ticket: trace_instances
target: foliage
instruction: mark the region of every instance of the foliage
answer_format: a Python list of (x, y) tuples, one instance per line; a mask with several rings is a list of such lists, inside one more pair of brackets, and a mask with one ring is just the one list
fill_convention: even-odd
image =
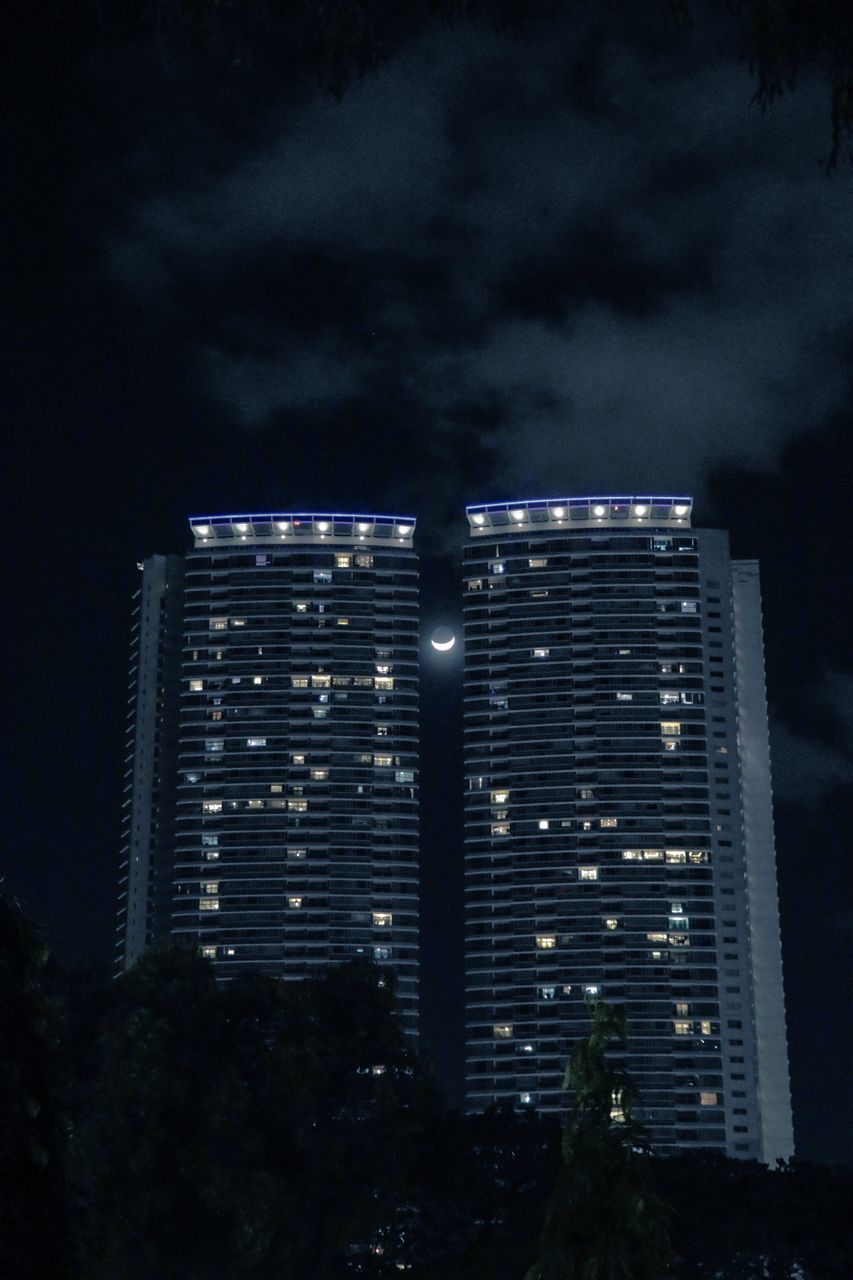
[(667, 1228), (668, 1211), (655, 1190), (646, 1134), (634, 1118), (635, 1088), (627, 1073), (607, 1061), (606, 1052), (625, 1040), (624, 1013), (600, 1001), (592, 1004), (592, 1028), (588, 1037), (575, 1048), (565, 1074), (564, 1088), (573, 1095), (572, 1110), (563, 1134), (563, 1164), (546, 1212), (538, 1260), (528, 1272), (525, 1280), (657, 1280), (668, 1268), (671, 1261)]
[(25, 918), (17, 904), (0, 897), (0, 1275), (17, 1278), (58, 1275), (65, 1231), (62, 1207), (61, 1172), (62, 1134), (55, 1097), (56, 1061), (55, 1019), (51, 1000), (47, 949), (39, 934)]

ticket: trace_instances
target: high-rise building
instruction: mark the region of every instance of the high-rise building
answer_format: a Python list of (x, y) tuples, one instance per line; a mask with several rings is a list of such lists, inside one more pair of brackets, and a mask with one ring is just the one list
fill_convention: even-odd
[(405, 1026), (416, 1031), (418, 996), (418, 567), (413, 545), (415, 519), (378, 515), (272, 513), (191, 519), (192, 547), (186, 556), (155, 556), (144, 563), (134, 619), (122, 891), (119, 919), (119, 964), (128, 968), (148, 944), (169, 937), (197, 946), (223, 980), (250, 969), (286, 979), (306, 976), (313, 968), (362, 956), (394, 969)]
[(646, 496), (554, 499), (469, 506), (464, 568), (465, 664), (467, 1097), (471, 1109), (502, 1102), (555, 1112), (564, 1105), (560, 1086), (570, 1048), (588, 1031), (590, 998), (624, 1005), (629, 1033), (624, 1060), (638, 1086), (643, 1118), (659, 1153), (704, 1146), (771, 1162), (793, 1150), (781, 965), (758, 569), (755, 561), (732, 561), (725, 532), (692, 528), (690, 498)]

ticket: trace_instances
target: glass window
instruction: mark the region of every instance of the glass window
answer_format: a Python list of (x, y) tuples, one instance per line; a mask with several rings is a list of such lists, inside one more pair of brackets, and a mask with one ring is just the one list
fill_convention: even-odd
[(542, 831), (547, 831), (550, 827), (550, 823), (548, 819), (538, 819), (538, 829)]
[(493, 822), (491, 825), (491, 835), (497, 837), (504, 837), (509, 836), (511, 828), (509, 822)]
[(375, 688), (383, 690), (394, 690), (394, 681), (393, 677), (375, 676)]
[(673, 1023), (674, 1034), (679, 1035), (686, 1035), (691, 1033), (692, 1029), (692, 1022), (685, 1020), (675, 1020)]
[(536, 659), (547, 659), (550, 655), (550, 649), (548, 648), (539, 647), (532, 649), (531, 656)]
[(618, 825), (618, 819), (614, 817), (605, 817), (600, 819), (600, 828), (616, 828)]
[(352, 561), (351, 555), (344, 553), (337, 553), (335, 556), (335, 566), (339, 568), (346, 568), (351, 567)]
[(557, 944), (556, 935), (546, 934), (538, 934), (535, 939), (536, 948), (544, 950), (555, 949)]
[(495, 1024), (493, 1027), (493, 1038), (498, 1039), (510, 1039), (513, 1035), (513, 1024)]
[(246, 739), (246, 745), (250, 748), (259, 748), (268, 746), (266, 737), (251, 737)]
[(199, 899), (199, 911), (217, 911), (220, 907), (219, 899), (214, 897), (203, 897)]
[(660, 722), (660, 730), (662, 735), (675, 736), (680, 735), (681, 731), (681, 722), (668, 722)]
[(189, 682), (189, 690), (195, 692), (203, 691), (204, 687), (204, 681), (201, 679), (191, 679)]
[(203, 813), (212, 814), (221, 813), (223, 808), (223, 802), (220, 800), (206, 800), (202, 802), (202, 809)]
[(289, 860), (305, 860), (307, 857), (307, 848), (299, 846), (287, 846), (287, 856)]
[(393, 923), (393, 913), (389, 912), (375, 911), (372, 914), (372, 926), (381, 928), (390, 927)]
[(302, 897), (296, 896), (291, 896), (287, 898), (287, 905), (288, 909), (301, 909), (303, 905), (303, 901)]
[(708, 1091), (700, 1091), (700, 1105), (705, 1106), (714, 1106), (718, 1105), (718, 1096), (716, 1092)]
[(313, 579), (315, 583), (332, 583), (332, 574), (331, 570), (323, 570), (315, 569), (313, 572)]
[(360, 568), (372, 568), (374, 563), (374, 558), (372, 554), (366, 553), (361, 553), (356, 555), (355, 560), (356, 566)]
[(579, 870), (579, 879), (583, 881), (594, 881), (598, 880), (598, 869), (593, 867), (581, 867)]

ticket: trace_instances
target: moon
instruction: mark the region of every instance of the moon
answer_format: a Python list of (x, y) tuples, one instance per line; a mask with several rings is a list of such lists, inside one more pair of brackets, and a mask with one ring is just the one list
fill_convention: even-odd
[(448, 627), (440, 626), (433, 631), (430, 642), (435, 651), (444, 652), (450, 651), (454, 646), (456, 642), (456, 637)]

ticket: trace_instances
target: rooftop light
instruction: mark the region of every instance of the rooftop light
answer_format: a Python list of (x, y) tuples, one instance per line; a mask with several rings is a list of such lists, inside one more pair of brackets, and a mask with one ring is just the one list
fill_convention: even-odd
[(246, 533), (249, 528), (249, 524), (242, 522), (240, 522), (235, 524), (235, 527), (239, 533)]
[(318, 530), (322, 532), (327, 531), (329, 527), (329, 523), (326, 521), (319, 521), (317, 525)]
[(634, 514), (637, 516), (643, 516), (647, 514), (648, 508), (645, 504), (637, 504), (634, 508)]
[(552, 509), (552, 513), (555, 517), (559, 519), (563, 518), (565, 512), (565, 508), (561, 506), (557, 506)]
[(510, 512), (512, 519), (519, 522), (524, 519), (525, 513), (522, 509), (515, 509)]
[(483, 524), (486, 518), (481, 514), (474, 514), (472, 517), (473, 523), (479, 526)]
[(279, 521), (276, 526), (280, 531), (286, 531), (289, 527), (289, 521)]
[(358, 528), (361, 533), (365, 533), (369, 532), (370, 528), (370, 523), (363, 522), (358, 524)]
[(687, 514), (688, 509), (687, 505), (681, 504), (677, 504), (674, 509), (676, 516), (683, 516)]
[(398, 530), (399, 534), (404, 536), (409, 534), (411, 531), (411, 525), (399, 525)]
[(596, 504), (593, 508), (593, 514), (598, 517), (602, 517), (606, 514), (606, 509), (604, 505), (600, 504)]
[(206, 525), (195, 525), (195, 531), (198, 535), (205, 536), (209, 535), (210, 531), (210, 526)]

